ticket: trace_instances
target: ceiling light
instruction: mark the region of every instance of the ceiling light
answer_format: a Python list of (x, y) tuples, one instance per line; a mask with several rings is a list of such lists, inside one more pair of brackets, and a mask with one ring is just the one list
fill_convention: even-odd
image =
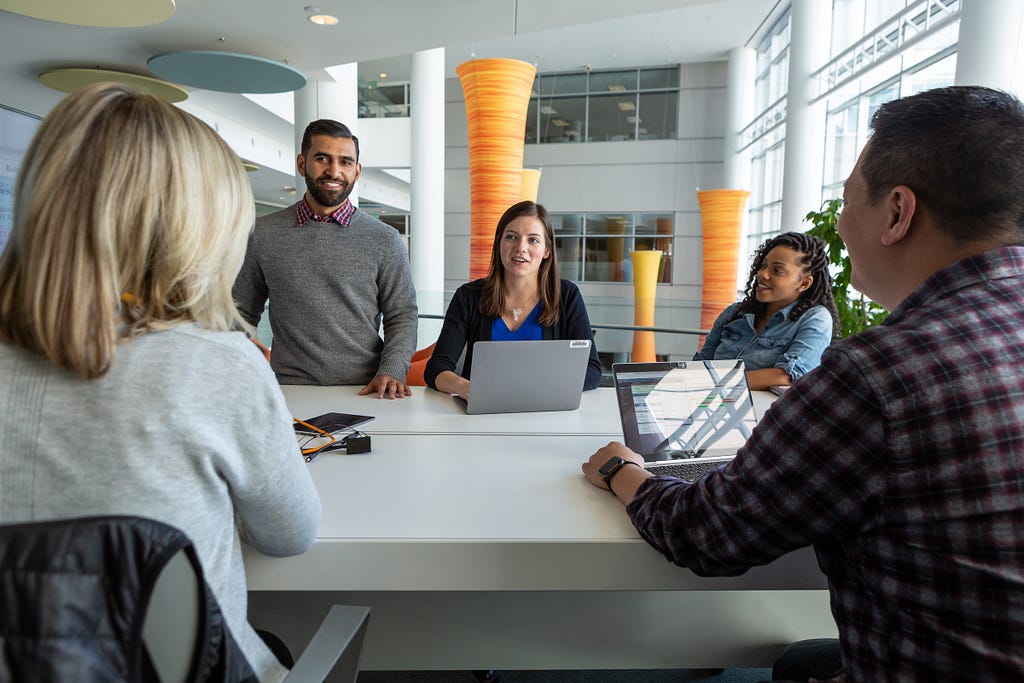
[(635, 116), (626, 116), (626, 120), (628, 123), (635, 124), (637, 121), (637, 117)]
[(626, 90), (626, 86), (619, 84), (613, 84), (608, 86), (608, 90), (614, 92), (622, 92)]
[(558, 112), (552, 107), (548, 105), (544, 105), (540, 107), (540, 113), (547, 115), (552, 115)]
[(619, 101), (617, 104), (621, 111), (635, 111), (635, 104), (630, 101)]
[(379, 77), (380, 79), (384, 79), (387, 78), (388, 74), (384, 72), (379, 73)]
[(569, 126), (570, 122), (564, 119), (559, 118), (557, 119), (553, 119), (552, 122), (554, 125), (561, 126)]
[(338, 18), (332, 15), (324, 14), (313, 14), (308, 17), (309, 21), (317, 25), (332, 26), (338, 23)]

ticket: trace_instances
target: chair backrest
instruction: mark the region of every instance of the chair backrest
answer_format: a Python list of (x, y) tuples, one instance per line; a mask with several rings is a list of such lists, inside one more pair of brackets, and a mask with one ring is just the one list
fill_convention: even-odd
[(150, 597), (143, 626), (143, 642), (153, 666), (160, 678), (161, 683), (186, 683), (189, 679), (195, 649), (201, 626), (201, 589), (198, 575), (184, 550), (179, 550), (167, 563), (157, 579)]
[(152, 680), (156, 677), (163, 681), (253, 681), (257, 680), (226, 625), (214, 598), (205, 584), (197, 556), (190, 540), (179, 530), (154, 520), (125, 516), (102, 516), (0, 526), (0, 605), (0, 678), (19, 680)]
[[(214, 596), (206, 584), (194, 547), (182, 531), (153, 520), (122, 515), (0, 525), (0, 681), (129, 680), (168, 683), (257, 680), (223, 620)], [(288, 683), (318, 683), (326, 679), (355, 683), (370, 611), (369, 607), (333, 606), (286, 679)]]

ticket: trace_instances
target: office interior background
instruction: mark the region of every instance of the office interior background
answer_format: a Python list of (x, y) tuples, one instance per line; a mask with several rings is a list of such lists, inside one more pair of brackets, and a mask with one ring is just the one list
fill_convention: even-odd
[[(337, 26), (313, 26), (302, 3), (255, 0), (242, 16), (202, 0), (179, 0), (173, 19), (142, 29), (100, 29), (71, 26), (1, 11), (0, 105), (41, 117), (64, 95), (39, 83), (37, 75), (56, 66), (97, 65), (144, 74), (147, 57), (167, 49), (228, 49), (286, 62), (307, 76), (302, 90), (273, 94), (231, 93), (192, 89), (180, 106), (213, 125), (244, 160), (258, 168), (251, 175), (260, 214), (297, 202), (305, 187), (293, 168), (297, 144), (307, 120), (324, 116), (348, 122), (361, 140), (363, 174), (353, 196), (359, 205), (406, 236), (423, 314), (441, 315), (452, 291), (469, 278), (470, 186), (465, 102), (454, 67), (472, 58), (509, 57), (533, 63), (538, 68), (525, 127), (525, 167), (542, 170), (538, 199), (552, 213), (563, 276), (579, 282), (594, 323), (632, 324), (633, 296), (628, 259), (632, 249), (665, 248), (670, 256), (657, 288), (655, 327), (692, 330), (699, 327), (702, 273), (698, 189), (733, 188), (750, 190), (737, 269), (737, 297), (758, 243), (780, 231), (807, 229), (802, 217), (842, 191), (842, 185), (868, 135), (870, 115), (884, 101), (953, 83), (978, 83), (1024, 93), (1019, 72), (1024, 5), (1016, 0), (725, 0), (707, 2), (640, 0), (632, 3), (516, 0), (444, 0), (428, 8), (397, 0), (363, 8), (324, 2), (319, 11), (339, 16)], [(598, 329), (597, 342), (605, 363), (628, 358), (632, 335), (626, 330)], [(691, 355), (699, 341), (695, 334), (657, 333), (657, 353), (679, 358)], [(420, 347), (433, 341), (441, 323), (428, 317), (421, 322)], [(626, 262), (614, 263), (621, 248)]]

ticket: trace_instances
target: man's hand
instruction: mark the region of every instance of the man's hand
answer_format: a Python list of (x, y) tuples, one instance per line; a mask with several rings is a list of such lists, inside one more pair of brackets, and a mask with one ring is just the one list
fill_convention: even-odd
[(610, 442), (595, 453), (582, 466), (583, 472), (588, 480), (597, 487), (608, 490), (599, 470), (612, 456), (618, 456), (638, 466), (625, 466), (615, 475), (616, 495), (624, 504), (628, 504), (633, 498), (638, 488), (652, 474), (643, 468), (644, 458), (628, 448), (620, 442)]
[(377, 393), (378, 398), (383, 399), (387, 393), (388, 399), (403, 398), (412, 394), (411, 390), (404, 382), (386, 374), (382, 374), (375, 377), (363, 388), (359, 392), (359, 396)]

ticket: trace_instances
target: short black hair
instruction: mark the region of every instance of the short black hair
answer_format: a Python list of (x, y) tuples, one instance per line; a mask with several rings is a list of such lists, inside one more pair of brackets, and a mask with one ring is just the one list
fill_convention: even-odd
[(304, 157), (311, 147), (311, 140), (313, 136), (324, 135), (336, 138), (344, 138), (353, 140), (356, 151), (356, 160), (358, 163), (359, 157), (359, 143), (358, 139), (346, 125), (334, 120), (328, 119), (318, 119), (308, 124), (303, 134), (300, 152)]
[(930, 213), (939, 229), (958, 241), (995, 240), (1005, 244), (1021, 243), (1024, 239), (1024, 105), (1015, 97), (1007, 93), (979, 86), (955, 86), (931, 90), (883, 104), (872, 117), (873, 133), (865, 149), (860, 167), (870, 203), (874, 204), (896, 185), (905, 185), (915, 193), (918, 203)]

